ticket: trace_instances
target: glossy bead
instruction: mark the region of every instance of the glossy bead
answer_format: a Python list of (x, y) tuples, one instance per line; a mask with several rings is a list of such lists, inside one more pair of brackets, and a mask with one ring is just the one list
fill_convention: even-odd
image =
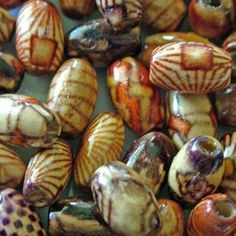
[(44, 0), (30, 0), (25, 3), (21, 9), (19, 13), (17, 18), (16, 35), (16, 48), (18, 56), (21, 61), (28, 71), (39, 74), (44, 73), (55, 72), (60, 65), (62, 61), (64, 49), (64, 33), (63, 24), (59, 13), (53, 4), (48, 2)]
[(217, 134), (217, 122), (215, 113), (214, 113), (212, 105), (207, 95), (191, 94), (182, 94), (178, 92), (174, 91), (168, 91), (167, 95), (166, 104), (166, 121), (168, 128), (169, 133), (172, 139), (175, 144), (179, 149), (187, 142), (191, 139), (198, 136), (205, 135), (211, 136), (216, 138)]
[(215, 139), (209, 136), (200, 136), (191, 140), (183, 146), (175, 157), (171, 165), (168, 176), (168, 183), (170, 190), (174, 198), (182, 202), (185, 202), (191, 205), (198, 203), (202, 198), (214, 192), (217, 188), (222, 180), (224, 169), (223, 154), (223, 150), (221, 144)]
[(0, 145), (0, 189), (11, 188), (16, 188), (22, 181), (26, 170), (26, 166), (22, 159), (12, 150), (5, 146), (1, 144)]
[(69, 144), (61, 140), (57, 140), (50, 148), (40, 151), (31, 159), (27, 168), (24, 181), (23, 192), (24, 199), (31, 205), (38, 207), (44, 207), (48, 206), (52, 204), (59, 198), (67, 183), (69, 179), (72, 167), (72, 153)]
[(47, 234), (43, 227), (42, 223), (37, 213), (30, 207), (27, 204), (24, 200), (22, 195), (17, 191), (13, 189), (8, 188), (0, 192), (0, 235), (5, 236), (18, 236), (16, 235), (23, 236), (34, 236), (38, 235), (42, 236), (46, 236)]
[(13, 17), (4, 9), (0, 7), (0, 43), (4, 43), (8, 41), (10, 41), (11, 38), (14, 30), (15, 25), (15, 21)]
[(133, 170), (120, 162), (112, 162), (99, 168), (94, 174), (92, 178), (91, 185), (94, 200), (103, 218), (115, 234), (127, 236), (147, 235), (152, 230), (159, 228), (159, 217), (158, 206), (154, 195), (150, 189), (144, 184), (141, 177)]
[(83, 134), (81, 146), (77, 154), (75, 164), (75, 170), (74, 174), (76, 185), (90, 188), (90, 181), (91, 177), (96, 170), (98, 168), (103, 165), (115, 160), (119, 160), (120, 158), (124, 143), (125, 134), (124, 125), (120, 116), (113, 113), (100, 113), (91, 123), (87, 128)]
[(159, 32), (168, 32), (175, 31), (179, 25), (185, 15), (187, 9), (184, 0), (143, 0), (143, 9), (144, 13), (143, 20), (144, 24), (145, 24), (153, 29), (154, 31)]
[(98, 212), (95, 205), (93, 201), (84, 200), (78, 199), (66, 199), (59, 202), (50, 209), (49, 218), (49, 232), (51, 236), (56, 236), (60, 235), (67, 236), (77, 235), (92, 236), (110, 236), (114, 235), (107, 226)]
[(236, 205), (230, 200), (228, 196), (220, 193), (216, 194), (210, 195), (205, 198), (198, 204), (195, 207), (192, 211), (188, 223), (188, 236), (202, 236), (207, 235), (224, 236), (235, 235), (236, 231)]
[(124, 157), (123, 162), (125, 162), (127, 166), (133, 169), (138, 173), (139, 173), (142, 178), (150, 189), (155, 193), (159, 192), (160, 187), (163, 182), (172, 160), (176, 153), (176, 149), (172, 141), (168, 137), (163, 134), (159, 132), (151, 132), (146, 134), (134, 141), (134, 142), (128, 150)]
[(98, 19), (96, 20), (88, 21), (74, 28), (68, 32), (66, 40), (66, 52), (69, 57), (83, 57), (87, 58), (92, 62), (95, 67), (106, 67), (116, 60), (129, 55), (134, 55), (138, 54), (141, 48), (141, 39), (140, 28), (136, 27), (127, 32), (122, 34), (116, 35), (106, 32), (106, 22), (102, 19)]
[(149, 72), (142, 63), (131, 57), (127, 57), (113, 63), (108, 70), (107, 81), (113, 103), (115, 107), (120, 114), (122, 118), (129, 126), (134, 132), (139, 133), (144, 133), (154, 128), (161, 127), (163, 123), (163, 107), (161, 104), (160, 96), (160, 92), (158, 88), (153, 85), (149, 80)]
[(193, 29), (196, 33), (204, 37), (211, 39), (215, 38), (220, 37), (228, 32), (232, 27), (234, 23), (235, 19), (235, 14), (234, 5), (232, 0), (200, 0), (202, 1), (195, 0), (191, 0), (189, 7), (189, 19)]
[(217, 113), (217, 117), (219, 122), (219, 124), (227, 125), (236, 126), (236, 84), (232, 84), (224, 90), (220, 91), (217, 92), (215, 98), (215, 104)]
[(69, 17), (74, 18), (79, 18), (82, 16), (86, 16), (92, 13), (94, 9), (95, 4), (95, 0), (60, 0), (61, 7), (63, 11), (63, 13)]
[[(58, 116), (49, 109), (46, 105), (42, 103), (38, 100), (34, 98), (23, 95), (15, 94), (5, 94), (0, 96), (0, 118), (1, 116), (0, 125), (0, 140), (8, 143), (12, 145), (20, 146), (25, 147), (50, 147), (57, 139), (60, 134), (61, 130), (61, 126), (60, 121)], [(33, 123), (33, 129), (31, 128)]]
[(60, 118), (62, 126), (62, 132), (69, 136), (78, 136), (81, 132), (88, 124), (95, 107), (98, 89), (96, 72), (92, 66), (86, 60), (82, 59), (72, 58), (74, 59), (67, 60), (60, 68), (55, 75), (50, 85), (48, 96), (48, 105), (50, 109), (57, 113)]
[(168, 32), (166, 33), (159, 33), (152, 35), (146, 37), (145, 40), (144, 45), (145, 43), (144, 48), (142, 52), (141, 57), (142, 62), (146, 65), (147, 68), (149, 68), (151, 59), (151, 56), (154, 49), (160, 46), (162, 46), (169, 43), (180, 42), (185, 41), (198, 42), (208, 44), (212, 43), (210, 41), (192, 32)]
[(23, 1), (21, 0), (0, 0), (0, 6), (6, 8), (11, 8), (15, 7), (21, 3)]
[(100, 11), (105, 19), (107, 23), (107, 27), (110, 31), (117, 32), (122, 31), (126, 31), (140, 24), (142, 18), (143, 12), (143, 1), (141, 0), (96, 0), (97, 5)]
[(230, 84), (232, 69), (232, 60), (229, 54), (220, 48), (212, 45), (194, 42), (180, 42), (176, 43), (172, 43), (156, 48), (152, 54), (150, 70), (150, 79), (153, 83), (162, 88), (172, 90), (176, 90), (185, 93), (207, 93), (226, 88)]

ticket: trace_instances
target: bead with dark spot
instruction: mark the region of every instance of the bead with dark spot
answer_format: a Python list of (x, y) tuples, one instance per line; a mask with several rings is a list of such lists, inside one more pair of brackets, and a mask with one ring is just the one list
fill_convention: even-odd
[(3, 226), (4, 225), (8, 225), (10, 222), (9, 218), (3, 218), (2, 221)]

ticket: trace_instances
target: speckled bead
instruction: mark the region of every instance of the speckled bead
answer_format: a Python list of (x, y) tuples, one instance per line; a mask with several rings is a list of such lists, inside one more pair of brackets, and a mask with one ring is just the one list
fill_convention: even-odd
[(0, 192), (0, 235), (5, 236), (11, 235), (18, 236), (46, 236), (47, 234), (44, 229), (41, 221), (37, 213), (30, 207), (27, 204), (24, 200), (22, 195), (17, 191), (13, 189), (8, 188)]
[(97, 210), (95, 205), (93, 201), (86, 200), (86, 201), (79, 199), (66, 199), (59, 202), (50, 209), (49, 218), (49, 232), (51, 236), (67, 236), (78, 235), (79, 231), (79, 235), (88, 236), (112, 236), (114, 235), (107, 226), (106, 224)]
[(112, 113), (104, 112), (106, 113), (100, 113), (91, 123), (87, 128), (83, 134), (81, 146), (77, 154), (75, 162), (75, 167), (74, 176), (76, 184), (80, 187), (90, 188), (90, 181), (91, 177), (96, 170), (98, 168), (103, 165), (115, 160), (119, 160), (121, 155), (124, 143), (125, 135), (125, 131), (123, 122), (119, 115)]
[(0, 0), (0, 6), (6, 8), (11, 8), (15, 7), (21, 3), (23, 1), (19, 0)]
[(163, 123), (163, 107), (161, 104), (160, 93), (159, 89), (152, 84), (149, 80), (149, 72), (142, 63), (131, 57), (127, 57), (113, 63), (108, 69), (107, 82), (112, 100), (115, 107), (123, 119), (134, 132), (139, 133), (144, 133), (154, 128), (161, 127)]
[(183, 18), (185, 14), (187, 9), (184, 0), (143, 0), (143, 12), (144, 10), (143, 20), (144, 24), (145, 24), (150, 27), (156, 32), (168, 32), (175, 31), (179, 25)]
[(16, 48), (18, 56), (21, 61), (28, 71), (37, 74), (47, 73), (51, 72), (55, 72), (62, 62), (64, 50), (64, 31), (62, 21), (58, 11), (53, 4), (47, 1), (43, 0), (30, 0), (25, 3), (21, 9), (19, 13), (17, 18), (16, 33)]
[(0, 144), (0, 189), (12, 188), (16, 188), (22, 181), (26, 170), (26, 166), (22, 159), (12, 150), (2, 144)]
[(112, 162), (99, 168), (94, 174), (92, 178), (91, 185), (94, 200), (103, 218), (115, 234), (127, 236), (147, 235), (151, 230), (158, 229), (160, 225), (158, 207), (155, 197), (151, 190), (146, 186), (139, 175), (133, 170), (120, 162)]
[(170, 191), (175, 199), (192, 205), (197, 203), (204, 197), (215, 192), (221, 181), (224, 173), (223, 150), (221, 144), (215, 139), (209, 136), (200, 136), (191, 140), (183, 146), (175, 157), (171, 165), (168, 176), (168, 183)]
[(198, 136), (205, 135), (211, 136), (216, 138), (217, 134), (217, 123), (216, 116), (213, 110), (210, 100), (207, 95), (203, 94), (202, 95), (196, 94), (182, 94), (178, 92), (174, 91), (168, 91), (166, 99), (166, 121), (168, 128), (169, 133), (172, 139), (175, 144), (179, 149), (186, 143), (191, 139)]
[(51, 147), (38, 152), (30, 161), (26, 171), (25, 176), (23, 190), (23, 195), (25, 200), (31, 205), (38, 207), (46, 207), (52, 204), (57, 200), (64, 189), (69, 179), (71, 173), (72, 165), (72, 152), (69, 144), (62, 140), (57, 140)]
[(220, 48), (212, 45), (194, 42), (179, 42), (177, 43), (171, 43), (157, 48), (153, 51), (150, 66), (150, 80), (158, 86), (165, 89), (174, 90), (185, 93), (208, 93), (225, 88), (230, 84), (232, 69), (232, 59), (229, 54)]
[(143, 179), (149, 188), (155, 193), (159, 192), (160, 187), (164, 180), (165, 176), (176, 153), (176, 149), (172, 141), (165, 135), (159, 132), (151, 132), (144, 135), (138, 139), (134, 141), (134, 142), (128, 150), (124, 157), (123, 162), (129, 167), (135, 170)]
[(48, 96), (48, 100), (47, 98), (49, 108), (53, 110), (60, 118), (62, 126), (62, 132), (68, 136), (78, 136), (81, 132), (88, 124), (93, 112), (95, 107), (98, 89), (96, 70), (85, 60), (83, 59), (72, 58), (74, 59), (67, 60), (60, 68), (55, 75), (50, 85)]
[[(46, 105), (42, 103), (38, 100), (34, 98), (23, 95), (15, 94), (5, 94), (0, 96), (0, 107), (5, 109), (0, 109), (0, 141), (8, 143), (12, 145), (26, 147), (50, 147), (57, 139), (61, 132), (61, 125), (59, 117), (49, 109)], [(31, 128), (33, 123), (33, 129)]]
[(195, 206), (190, 215), (188, 223), (188, 236), (200, 236), (207, 235), (224, 236), (235, 235), (236, 231), (236, 205), (230, 200), (228, 196), (220, 193), (216, 194), (210, 195), (203, 199), (200, 203)]

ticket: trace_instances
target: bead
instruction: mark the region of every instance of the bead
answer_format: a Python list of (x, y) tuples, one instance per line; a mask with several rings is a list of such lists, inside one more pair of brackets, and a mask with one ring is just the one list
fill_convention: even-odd
[(0, 7), (8, 8), (12, 8), (17, 6), (18, 5), (23, 1), (19, 0), (0, 0)]

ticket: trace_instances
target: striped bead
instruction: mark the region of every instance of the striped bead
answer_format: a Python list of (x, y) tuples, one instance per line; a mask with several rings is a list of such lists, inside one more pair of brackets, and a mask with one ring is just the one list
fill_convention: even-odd
[(160, 92), (158, 88), (152, 84), (149, 80), (149, 72), (142, 63), (131, 57), (127, 57), (117, 61), (111, 65), (108, 71), (107, 82), (110, 92), (113, 103), (115, 107), (120, 114), (122, 118), (129, 126), (134, 132), (139, 133), (144, 133), (154, 128), (162, 126), (163, 120), (163, 107), (161, 104), (160, 96)]
[(53, 72), (57, 70), (60, 65), (62, 61), (64, 49), (64, 31), (62, 21), (60, 16), (56, 8), (50, 3), (46, 1), (42, 0), (31, 0), (26, 2), (23, 6), (20, 11), (17, 19), (16, 34), (16, 47), (18, 56), (28, 71), (36, 73), (44, 73)]
[(61, 126), (60, 121), (58, 116), (49, 109), (46, 105), (42, 103), (38, 100), (34, 98), (23, 95), (15, 94), (5, 94), (0, 96), (0, 118), (0, 141), (6, 142), (13, 145), (25, 147), (50, 147), (57, 139), (61, 132)]
[(95, 170), (102, 165), (114, 160), (118, 160), (120, 157), (124, 143), (124, 127), (123, 123), (121, 119), (118, 115), (111, 113), (100, 113), (92, 122), (88, 127), (85, 132), (82, 139), (82, 144), (80, 149), (76, 157), (75, 166), (75, 170), (74, 175), (77, 186), (90, 187), (90, 179)]
[(1, 144), (0, 145), (0, 189), (11, 188), (16, 188), (22, 181), (26, 170), (26, 166), (20, 157), (12, 150), (5, 146)]
[(6, 42), (10, 40), (13, 33), (13, 32), (15, 25), (15, 21), (14, 19), (7, 11), (0, 7), (0, 43), (2, 43)]
[(67, 61), (63, 64), (57, 72), (52, 81), (50, 87), (48, 97), (48, 105), (60, 118), (62, 125), (62, 132), (68, 135), (76, 136), (80, 134), (82, 130), (86, 127), (94, 110), (97, 96), (97, 89), (98, 89), (96, 72), (92, 66), (84, 59), (78, 59), (74, 58)]
[(40, 151), (31, 159), (26, 171), (23, 189), (23, 195), (25, 200), (31, 205), (38, 207), (45, 207), (50, 205), (54, 203), (59, 197), (61, 193), (64, 189), (69, 179), (72, 167), (72, 153), (69, 144), (62, 140), (58, 140), (53, 144), (51, 148)]
[(176, 29), (179, 25), (183, 18), (185, 14), (187, 9), (184, 1), (182, 0), (149, 0), (143, 0), (143, 22), (157, 32), (168, 32), (175, 31)]
[(220, 48), (212, 45), (194, 42), (180, 42), (178, 43), (172, 43), (156, 48), (152, 54), (150, 70), (150, 80), (159, 87), (172, 90), (175, 90), (186, 93), (208, 93), (225, 88), (230, 84), (232, 69), (232, 60), (229, 54)]

